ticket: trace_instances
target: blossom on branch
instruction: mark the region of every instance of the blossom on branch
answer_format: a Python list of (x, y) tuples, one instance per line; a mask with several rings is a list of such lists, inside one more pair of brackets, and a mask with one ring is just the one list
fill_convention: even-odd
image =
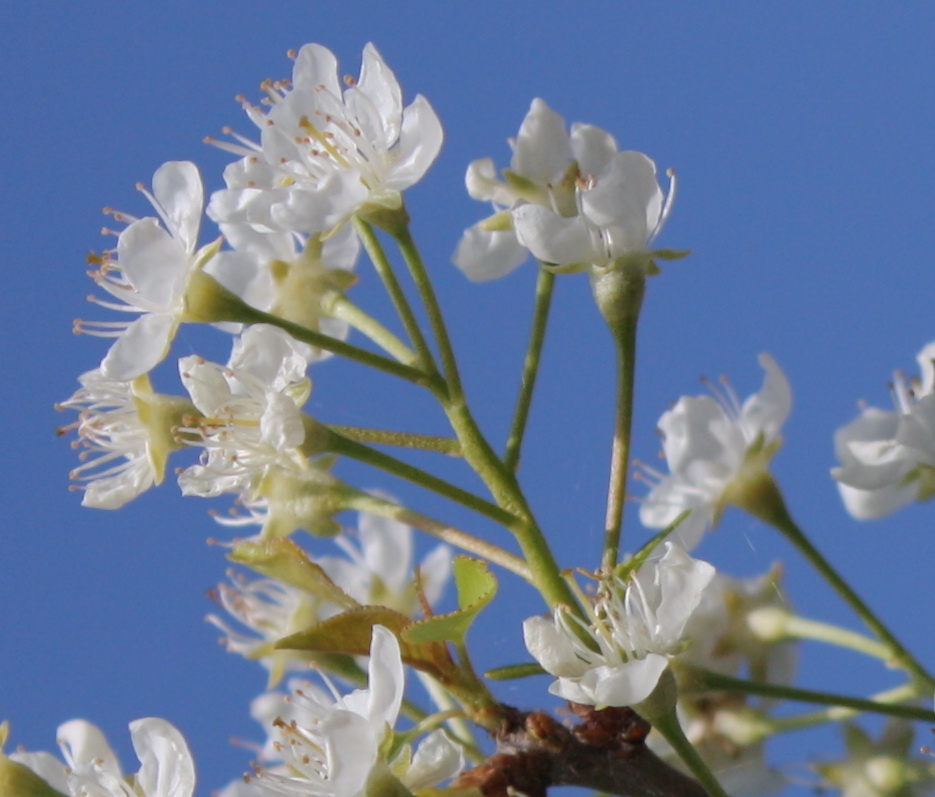
[(400, 757), (388, 762), (386, 755), (402, 702), (405, 686), (399, 643), (389, 630), (378, 625), (373, 628), (368, 671), (368, 686), (341, 697), (329, 682), (330, 694), (306, 682), (291, 682), (292, 694), (269, 693), (258, 698), (252, 712), (266, 727), (269, 737), (253, 776), (246, 776), (261, 794), (327, 797), (359, 797), (363, 795), (395, 793), (401, 783), (410, 791), (434, 785), (457, 774), (463, 764), (460, 748), (449, 741), (442, 730), (432, 733), (422, 743), (411, 762)]
[(722, 393), (712, 390), (713, 396), (682, 397), (674, 407), (661, 416), (658, 426), (663, 435), (663, 450), (671, 473), (666, 476), (641, 463), (641, 476), (653, 486), (640, 506), (640, 519), (647, 527), (660, 529), (672, 525), (686, 510), (690, 512), (678, 525), (673, 534), (688, 551), (696, 547), (705, 531), (717, 524), (726, 505), (733, 504), (757, 514), (761, 480), (768, 475), (767, 465), (781, 443), (779, 432), (791, 409), (791, 388), (782, 370), (769, 354), (762, 353), (758, 361), (766, 372), (761, 390), (741, 403), (725, 379)]
[(578, 211), (575, 199), (576, 183), (602, 171), (617, 152), (617, 143), (610, 134), (596, 126), (574, 123), (569, 133), (562, 118), (541, 99), (535, 98), (515, 138), (509, 141), (513, 151), (509, 168), (503, 170), (503, 180), (498, 180), (493, 160), (489, 158), (476, 159), (469, 165), (465, 180), (468, 192), (472, 198), (492, 203), (494, 214), (466, 230), (453, 256), (453, 262), (473, 281), (484, 281), (504, 276), (522, 264), (529, 254), (525, 246), (517, 240), (509, 211), (522, 204), (531, 203), (555, 211), (561, 216), (574, 216)]
[(584, 621), (565, 606), (557, 606), (551, 618), (538, 616), (527, 619), (523, 627), (526, 647), (547, 672), (557, 677), (549, 691), (567, 700), (600, 708), (608, 706), (634, 706), (651, 695), (672, 657), (677, 656), (691, 643), (684, 631), (716, 572), (712, 564), (691, 558), (676, 542), (666, 542), (664, 556), (646, 562), (626, 579), (612, 574), (601, 577), (593, 604), (586, 607), (588, 618)]
[(109, 380), (97, 369), (80, 376), (81, 388), (69, 399), (55, 406), (59, 409), (73, 409), (80, 413), (78, 421), (59, 430), (61, 434), (74, 429), (79, 437), (73, 446), (80, 449), (81, 464), (70, 472), (70, 478), (75, 481), (74, 489), (83, 490), (82, 506), (116, 510), (151, 487), (162, 483), (169, 453), (183, 446), (175, 434), (184, 417), (197, 414), (195, 407), (184, 398), (154, 393), (145, 373), (130, 382)]
[(115, 214), (118, 219), (131, 221), (119, 235), (115, 252), (106, 252), (100, 259), (99, 269), (90, 274), (97, 284), (120, 303), (91, 298), (94, 302), (109, 309), (140, 314), (135, 320), (126, 322), (76, 322), (76, 330), (97, 336), (117, 338), (101, 364), (101, 371), (108, 379), (128, 381), (149, 371), (165, 357), (180, 323), (184, 321), (215, 321), (213, 302), (213, 281), (201, 274), (201, 269), (217, 250), (219, 241), (197, 248), (204, 199), (201, 178), (194, 163), (187, 162), (167, 162), (154, 173), (152, 193), (140, 186), (159, 216), (136, 219), (126, 214)]
[(244, 157), (224, 170), (227, 188), (213, 193), (207, 213), (218, 222), (246, 224), (261, 232), (328, 233), (352, 216), (385, 209), (398, 210), (402, 207), (401, 193), (421, 179), (439, 153), (443, 137), (440, 121), (426, 99), (420, 95), (404, 109), (400, 84), (373, 45), (368, 43), (364, 49), (359, 80), (345, 79), (349, 87), (342, 90), (336, 56), (320, 44), (305, 44), (295, 56), (292, 82), (263, 83), (268, 111), (244, 102), (244, 110), (261, 131), (259, 144), (237, 136), (238, 144), (212, 143)]
[(642, 271), (648, 271), (652, 255), (651, 246), (667, 219), (675, 196), (674, 176), (670, 176), (670, 191), (665, 197), (657, 181), (655, 163), (644, 154), (632, 151), (614, 153), (600, 172), (582, 178), (576, 185), (575, 199), (577, 215), (564, 216), (538, 204), (523, 204), (512, 210), (513, 227), (519, 242), (548, 267), (561, 272), (593, 270), (599, 272), (615, 268), (623, 260), (637, 258)]
[(925, 501), (935, 495), (935, 343), (930, 343), (916, 356), (922, 379), (909, 382), (901, 372), (895, 373), (892, 388), (894, 412), (867, 406), (853, 422), (838, 430), (835, 435), (835, 452), (841, 464), (831, 470), (847, 510), (857, 519), (872, 519), (886, 515), (914, 501)]

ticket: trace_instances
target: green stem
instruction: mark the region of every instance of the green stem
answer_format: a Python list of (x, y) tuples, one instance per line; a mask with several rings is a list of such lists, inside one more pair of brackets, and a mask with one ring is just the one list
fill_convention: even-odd
[(618, 563), (619, 543), (625, 507), (635, 379), (637, 333), (639, 316), (645, 291), (644, 262), (624, 260), (605, 272), (592, 273), (592, 290), (599, 309), (610, 329), (614, 341), (616, 362), (616, 382), (615, 425), (609, 477), (602, 565), (609, 570)]
[(552, 298), (555, 277), (554, 273), (544, 268), (540, 268), (537, 280), (531, 332), (524, 361), (519, 392), (503, 459), (505, 467), (509, 470), (515, 472), (519, 464), (521, 448), (529, 413), (543, 347)]
[(329, 430), (329, 435), (325, 446), (327, 451), (346, 456), (390, 473), (441, 495), (505, 526), (510, 527), (517, 522), (517, 518), (509, 512), (467, 491), (400, 460)]
[(793, 520), (786, 507), (777, 485), (766, 470), (755, 485), (756, 489), (744, 508), (782, 533), (889, 649), (889, 663), (908, 672), (929, 690), (935, 688), (935, 680), (905, 647), (899, 641), (809, 540)]
[(362, 333), (402, 363), (414, 367), (419, 367), (420, 361), (416, 354), (397, 337), (378, 321), (348, 299), (342, 294), (336, 292), (332, 295), (322, 300), (322, 307), (329, 316), (346, 322), (352, 327)]
[(662, 675), (653, 693), (646, 699), (633, 707), (635, 711), (646, 719), (666, 740), (711, 797), (727, 797), (726, 793), (701, 756), (685, 735), (676, 712), (677, 688), (671, 670), (667, 669)]
[(431, 378), (421, 370), (366, 350), (266, 312), (251, 308), (248, 319), (243, 312), (238, 320), (248, 323), (262, 323), (271, 325), (283, 330), (297, 340), (376, 369), (397, 376), (419, 385), (427, 385)]
[(439, 351), (446, 390), (433, 389), (461, 443), (465, 459), (485, 483), (500, 506), (512, 516), (512, 523), (503, 523), (516, 537), (535, 580), (535, 585), (550, 608), (560, 603), (568, 604), (578, 614), (581, 610), (563, 578), (549, 546), (536, 522), (513, 472), (507, 469), (481, 432), (467, 406), (454, 354), (440, 307), (430, 280), (407, 224), (398, 224), (390, 230), (399, 247), (424, 305)]
[(929, 722), (935, 721), (935, 714), (931, 710), (913, 706), (893, 705), (862, 698), (855, 698), (850, 696), (740, 679), (703, 669), (692, 667), (690, 681), (686, 692), (702, 692), (714, 690), (723, 690), (774, 698), (853, 709), (859, 712), (867, 712)]
[(488, 560), (514, 573), (527, 581), (532, 582), (532, 575), (529, 568), (522, 559), (500, 547), (415, 511), (367, 493), (361, 493), (348, 499), (348, 507), (398, 521), (423, 531), (443, 541), (475, 555)]
[(506, 469), (484, 437), (463, 401), (442, 402), (447, 416), (461, 443), (465, 458), (483, 480), (500, 506), (512, 515), (513, 523), (502, 523), (515, 536), (534, 577), (534, 584), (550, 608), (560, 604), (569, 605), (578, 616), (584, 617), (584, 613), (561, 573), (553, 554), (527, 503), (514, 473)]
[(435, 370), (434, 358), (419, 325), (418, 321), (387, 257), (371, 225), (355, 216), (353, 220), (357, 232), (386, 290), (407, 333), (423, 362), (423, 367), (428, 373)]
[[(771, 733), (780, 733), (804, 729), (831, 722), (838, 722), (860, 714), (859, 710), (852, 708), (844, 708), (836, 706), (816, 711), (774, 718), (770, 719)], [(891, 703), (897, 703), (918, 697), (915, 688), (910, 684), (905, 684), (893, 689), (878, 693), (870, 698), (872, 702), (880, 704)]]
[(853, 650), (884, 661), (890, 660), (891, 653), (888, 646), (870, 637), (834, 625), (813, 620), (798, 616), (791, 616), (786, 619), (784, 626), (786, 637), (796, 639), (808, 639), (822, 642)]
[(449, 456), (458, 457), (462, 456), (460, 443), (453, 438), (396, 431), (340, 425), (328, 425), (329, 429), (354, 441), (369, 444), (386, 445), (445, 454)]
[(402, 254), (418, 291), (429, 320), (438, 348), (442, 366), (442, 371), (448, 390), (448, 397), (454, 401), (463, 398), (463, 390), (453, 350), (441, 310), (433, 287), (425, 269), (423, 261), (409, 229), (408, 225), (402, 225), (393, 230), (393, 235)]

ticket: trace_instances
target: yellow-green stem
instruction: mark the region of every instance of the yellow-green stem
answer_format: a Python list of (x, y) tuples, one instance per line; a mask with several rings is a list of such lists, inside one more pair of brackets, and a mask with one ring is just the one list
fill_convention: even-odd
[(609, 570), (617, 564), (625, 504), (632, 422), (638, 321), (645, 290), (645, 277), (642, 261), (635, 259), (622, 261), (606, 271), (594, 271), (591, 276), (592, 289), (597, 305), (611, 332), (615, 348), (616, 378), (615, 423), (608, 487), (602, 565)]
[(439, 351), (445, 383), (445, 390), (434, 390), (462, 446), (463, 456), (485, 483), (500, 506), (516, 518), (513, 523), (504, 524), (516, 537), (532, 573), (535, 585), (551, 608), (560, 603), (569, 604), (577, 614), (581, 610), (563, 578), (551, 550), (528, 505), (514, 474), (506, 468), (481, 432), (467, 406), (454, 354), (439, 304), (420, 255), (407, 225), (400, 225), (392, 231), (424, 305)]
[(397, 337), (379, 322), (341, 294), (335, 294), (322, 302), (323, 309), (332, 317), (346, 322), (352, 327), (366, 336), (403, 364), (418, 368), (421, 362), (416, 354)]
[(686, 691), (695, 693), (724, 690), (747, 694), (753, 694), (773, 698), (840, 707), (854, 710), (929, 722), (935, 721), (935, 714), (930, 710), (914, 706), (894, 705), (861, 698), (788, 686), (752, 681), (736, 678), (700, 668), (692, 668)]
[(668, 668), (662, 675), (653, 693), (645, 700), (632, 707), (662, 735), (711, 797), (728, 797), (718, 781), (698, 752), (684, 734), (676, 712), (677, 687), (672, 672)]
[(407, 333), (422, 360), (422, 368), (427, 372), (435, 372), (434, 359), (410, 304), (401, 287), (393, 269), (371, 225), (355, 216), (353, 221), (359, 237), (386, 290)]
[(519, 392), (503, 459), (505, 467), (509, 470), (515, 472), (519, 464), (522, 443), (529, 414), (544, 342), (553, 292), (555, 276), (551, 271), (540, 267), (536, 287), (536, 294), (532, 325), (527, 351), (524, 360)]
[(824, 557), (795, 523), (788, 511), (778, 487), (768, 472), (764, 471), (756, 486), (747, 505), (742, 506), (760, 519), (770, 524), (784, 535), (889, 649), (891, 665), (901, 668), (920, 681), (929, 690), (935, 689), (935, 680), (902, 644)]

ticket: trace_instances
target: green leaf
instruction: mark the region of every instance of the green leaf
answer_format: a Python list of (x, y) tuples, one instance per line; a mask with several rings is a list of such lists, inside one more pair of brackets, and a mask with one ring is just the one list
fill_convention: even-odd
[(310, 560), (304, 550), (289, 538), (264, 539), (258, 542), (244, 541), (239, 543), (228, 556), (230, 560), (248, 567), (264, 575), (277, 579), (300, 589), (325, 601), (347, 609), (359, 606), (357, 602), (334, 583), (321, 567)]
[(495, 597), (497, 586), (496, 579), (490, 571), (486, 562), (463, 555), (459, 555), (454, 559), (453, 570), (458, 596), (459, 609), (453, 612), (435, 616), (411, 623), (403, 633), (403, 639), (409, 642), (435, 642), (452, 641), (459, 645), (464, 644), (466, 633), (478, 614)]
[(335, 616), (306, 630), (281, 639), (276, 645), (276, 649), (300, 650), (357, 655), (369, 655), (373, 626), (378, 624), (386, 627), (399, 638), (402, 659), (408, 665), (432, 675), (445, 684), (457, 678), (458, 671), (445, 644), (441, 642), (414, 642), (407, 639), (404, 631), (412, 622), (411, 618), (395, 610), (381, 606), (360, 606)]
[(494, 668), (485, 673), (485, 677), (494, 680), (510, 680), (544, 674), (547, 672), (538, 664), (534, 662), (525, 663)]

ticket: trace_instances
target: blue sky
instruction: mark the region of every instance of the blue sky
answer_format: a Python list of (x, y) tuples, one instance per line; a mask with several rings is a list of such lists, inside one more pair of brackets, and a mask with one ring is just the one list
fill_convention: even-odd
[[(52, 408), (103, 355), (102, 341), (70, 334), (72, 318), (103, 316), (86, 302), (85, 253), (100, 249), (105, 204), (143, 214), (147, 207), (134, 188), (166, 160), (194, 159), (213, 189), (228, 157), (200, 142), (226, 125), (251, 131), (233, 95), (256, 97), (260, 79), (290, 74), (286, 50), (314, 40), (334, 49), (346, 73), (357, 74), (361, 46), (372, 40), (396, 72), (408, 98), (424, 93), (442, 118), (447, 137), (439, 162), (407, 198), (416, 235), (448, 313), (470, 398), (494, 440), (504, 437), (526, 333), (535, 270), (528, 266), (497, 284), (470, 285), (448, 262), (461, 231), (485, 212), (462, 189), (466, 163), (488, 154), (500, 164), (532, 98), (541, 96), (569, 121), (594, 122), (679, 175), (679, 197), (659, 244), (694, 251), (650, 283), (642, 324), (633, 453), (650, 461), (658, 449), (655, 420), (679, 395), (701, 393), (698, 377), (728, 374), (742, 397), (760, 386), (757, 353), (772, 352), (793, 383), (794, 407), (774, 469), (796, 518), (924, 662), (935, 663), (930, 586), (934, 506), (915, 506), (883, 521), (859, 524), (846, 516), (830, 478), (833, 431), (854, 416), (858, 399), (888, 408), (887, 384), (894, 368), (915, 369), (915, 353), (935, 336), (932, 311), (935, 160), (935, 9), (925, 4), (785, 3), (465, 3), (293, 2), (31, 3), (12, 1), (0, 10), (5, 144), (0, 249), (8, 280), (3, 301), (6, 438), (2, 480), (5, 512), (0, 563), (0, 717), (12, 720), (14, 743), (49, 750), (59, 722), (80, 715), (101, 724), (130, 766), (127, 721), (160, 714), (177, 724), (192, 742), (205, 795), (241, 772), (251, 757), (228, 738), (260, 739), (246, 708), (265, 683), (260, 669), (224, 652), (203, 617), (212, 607), (204, 592), (224, 576), (223, 551), (204, 539), (225, 534), (207, 516), (208, 503), (180, 499), (172, 483), (113, 513), (83, 509), (66, 483), (75, 455), (53, 430), (67, 420)], [(583, 277), (562, 278), (521, 476), (565, 566), (595, 566), (599, 554), (612, 405), (612, 351)], [(734, 511), (697, 553), (738, 576), (761, 573), (780, 558), (792, 602), (806, 615), (849, 624), (854, 620), (772, 531)], [(432, 406), (351, 365), (331, 362), (317, 374), (313, 410), (327, 422), (444, 430)], [(518, 661), (520, 620), (540, 608), (536, 598), (505, 577), (497, 617), (474, 631), (481, 667)], [(802, 686), (870, 693), (898, 683), (894, 676), (809, 646), (800, 662)], [(785, 765), (841, 748), (833, 734), (776, 740), (769, 758)], [(362, 487), (382, 486), (421, 508), (441, 512), (442, 506), (364, 469), (347, 468), (343, 473)], [(195, 329), (179, 337), (176, 352), (225, 357), (222, 336)], [(503, 700), (530, 706), (543, 699), (544, 683), (504, 687)], [(365, 262), (356, 298), (379, 313), (386, 308)], [(647, 538), (629, 505), (625, 540), (635, 547)]]

